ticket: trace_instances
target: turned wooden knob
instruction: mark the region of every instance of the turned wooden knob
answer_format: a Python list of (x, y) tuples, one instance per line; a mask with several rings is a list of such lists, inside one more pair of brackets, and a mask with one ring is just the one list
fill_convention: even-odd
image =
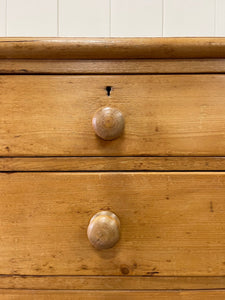
[(96, 249), (107, 249), (112, 247), (118, 242), (120, 235), (120, 222), (117, 216), (113, 213), (109, 211), (101, 211), (94, 215), (90, 221), (87, 231), (87, 235), (90, 242)]
[(96, 111), (96, 112), (93, 117), (92, 122), (93, 127), (96, 134), (96, 135), (105, 140), (112, 140), (118, 138), (122, 133), (124, 129), (124, 118), (120, 110), (119, 110), (115, 108), (107, 107), (103, 107)]

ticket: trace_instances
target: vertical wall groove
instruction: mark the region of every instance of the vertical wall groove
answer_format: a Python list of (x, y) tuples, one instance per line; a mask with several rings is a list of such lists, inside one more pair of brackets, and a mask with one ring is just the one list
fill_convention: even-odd
[(215, 0), (214, 7), (214, 36), (216, 36), (216, 21), (217, 7), (217, 0)]
[(7, 1), (9, 0), (5, 0), (5, 36), (9, 35), (8, 34), (7, 25), (8, 27), (7, 20), (7, 3), (8, 5)]
[(162, 38), (164, 35), (164, 0), (162, 0)]
[(59, 0), (57, 0), (57, 37), (59, 37)]
[(111, 25), (112, 19), (111, 12), (112, 14), (111, 4), (112, 6), (111, 0), (109, 0), (109, 36), (110, 38), (112, 34), (111, 31)]

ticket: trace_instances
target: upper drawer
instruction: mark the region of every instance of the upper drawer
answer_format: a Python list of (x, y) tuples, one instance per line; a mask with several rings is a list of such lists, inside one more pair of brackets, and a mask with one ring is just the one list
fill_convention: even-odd
[[(0, 156), (117, 156), (138, 155), (205, 156), (225, 156), (225, 75), (157, 75), (69, 76), (30, 76), (12, 76), (0, 76), (0, 134), (1, 138), (0, 151)], [(121, 137), (111, 141), (105, 141), (96, 136), (92, 127), (92, 119), (96, 110), (108, 106), (121, 110), (125, 120), (125, 129)], [(106, 86), (112, 86), (111, 94), (107, 95)]]

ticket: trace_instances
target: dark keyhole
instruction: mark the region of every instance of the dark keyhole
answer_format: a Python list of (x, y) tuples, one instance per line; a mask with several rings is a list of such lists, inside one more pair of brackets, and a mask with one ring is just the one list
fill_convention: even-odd
[(112, 88), (111, 86), (106, 86), (107, 95), (110, 96)]

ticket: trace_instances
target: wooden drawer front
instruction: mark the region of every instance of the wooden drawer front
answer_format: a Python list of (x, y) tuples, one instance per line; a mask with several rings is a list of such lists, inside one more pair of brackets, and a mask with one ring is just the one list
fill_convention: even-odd
[[(221, 156), (225, 156), (225, 75), (161, 75), (67, 76), (43, 76), (0, 76), (0, 132), (1, 140), (0, 155), (7, 156), (106, 156), (146, 155)], [(94, 112), (105, 105), (117, 108), (123, 113), (125, 120), (125, 131), (121, 137), (112, 141), (103, 141), (95, 135), (91, 125)], [(106, 86), (112, 86), (111, 96), (107, 95)]]
[[(0, 240), (1, 244), (0, 267), (0, 274), (55, 275), (119, 275), (174, 276), (222, 276), (225, 272), (225, 173), (174, 173), (164, 172), (162, 173), (18, 173), (0, 175), (0, 188), (1, 192), (0, 203)], [(105, 250), (96, 250), (89, 243), (86, 232), (90, 218), (100, 210), (110, 210), (116, 213), (121, 223), (121, 239), (113, 248)]]

